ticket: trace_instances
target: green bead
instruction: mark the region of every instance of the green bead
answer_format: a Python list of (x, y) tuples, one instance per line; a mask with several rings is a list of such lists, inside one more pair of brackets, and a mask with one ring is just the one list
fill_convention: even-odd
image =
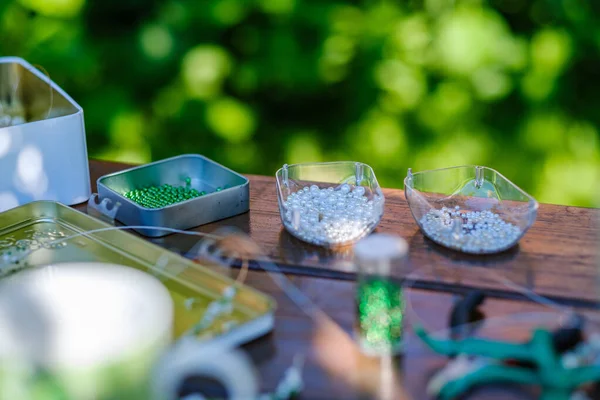
[[(150, 185), (135, 189), (130, 190), (124, 194), (125, 197), (146, 208), (160, 208), (206, 195), (205, 191), (200, 191), (190, 186), (192, 179), (188, 176), (185, 180), (185, 186), (173, 186), (169, 184), (164, 184), (157, 186)], [(224, 188), (218, 187), (215, 191), (220, 191)]]
[[(397, 283), (389, 280), (378, 278), (373, 278), (359, 282), (357, 293), (358, 319), (361, 338), (368, 347), (378, 350), (383, 350), (396, 347), (401, 343), (403, 331), (404, 308), (402, 292), (402, 287)], [(386, 318), (382, 319), (383, 314)]]

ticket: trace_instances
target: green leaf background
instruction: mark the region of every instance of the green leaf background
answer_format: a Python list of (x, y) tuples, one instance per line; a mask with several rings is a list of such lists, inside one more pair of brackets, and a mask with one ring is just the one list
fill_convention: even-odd
[(371, 164), (383, 186), (400, 188), (408, 167), (418, 170), (475, 163), (495, 168), (543, 202), (585, 206), (597, 205), (600, 166), (600, 3), (592, 0), (429, 0), (395, 1), (263, 0), (11, 0), (0, 3), (0, 55), (16, 55), (45, 68), (53, 79), (82, 105), (85, 111), (89, 155), (96, 158), (142, 163), (184, 153), (201, 153), (241, 172), (272, 175), (281, 164), (313, 161), (356, 160)]

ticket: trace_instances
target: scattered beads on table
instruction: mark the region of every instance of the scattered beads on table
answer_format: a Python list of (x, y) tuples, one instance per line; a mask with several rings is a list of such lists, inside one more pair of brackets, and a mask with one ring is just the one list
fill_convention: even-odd
[(514, 245), (523, 232), (518, 226), (505, 221), (496, 213), (489, 211), (469, 211), (461, 210), (459, 206), (452, 208), (444, 207), (440, 210), (431, 210), (420, 219), (420, 224), (426, 236), (438, 243), (447, 247), (469, 253), (490, 253), (504, 250)]

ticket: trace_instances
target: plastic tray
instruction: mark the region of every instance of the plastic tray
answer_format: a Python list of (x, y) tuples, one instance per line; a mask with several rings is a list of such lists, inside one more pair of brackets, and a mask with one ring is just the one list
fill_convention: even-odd
[[(91, 261), (126, 265), (154, 274), (166, 285), (175, 303), (175, 317), (174, 336), (178, 337), (186, 332), (200, 320), (207, 305), (221, 296), (223, 289), (231, 285), (233, 280), (125, 231), (113, 230), (85, 234), (68, 239), (60, 244), (49, 245), (52, 241), (85, 232), (112, 227), (105, 223), (59, 203), (50, 201), (38, 201), (0, 213), (0, 256), (9, 251), (20, 251), (33, 250), (19, 264), (21, 268), (73, 261)], [(234, 344), (240, 344), (261, 336), (273, 328), (273, 315), (276, 304), (272, 298), (247, 286), (241, 285), (234, 299), (234, 308), (231, 314), (219, 317), (210, 329), (203, 334), (208, 338), (220, 337)], [(189, 311), (184, 304), (189, 297), (197, 300)]]

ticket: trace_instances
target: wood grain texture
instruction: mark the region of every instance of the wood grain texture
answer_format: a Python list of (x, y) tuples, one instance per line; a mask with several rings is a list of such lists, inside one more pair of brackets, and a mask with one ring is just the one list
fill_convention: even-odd
[[(382, 375), (386, 360), (376, 360), (364, 357), (340, 345), (340, 342), (351, 341), (354, 319), (354, 282), (301, 276), (288, 276), (301, 291), (339, 326), (342, 333), (327, 340), (319, 340), (319, 325), (288, 299), (265, 272), (252, 271), (248, 277), (247, 284), (272, 295), (278, 302), (275, 329), (270, 335), (244, 346), (255, 361), (263, 381), (263, 389), (271, 390), (295, 354), (303, 354), (307, 356), (304, 372), (307, 385), (302, 399), (357, 399), (361, 398), (357, 387), (353, 383), (357, 375), (374, 373)], [(416, 289), (405, 290), (405, 299), (410, 305), (406, 326), (407, 346), (402, 356), (392, 359), (396, 370), (394, 376), (398, 381), (400, 388), (395, 399), (427, 400), (426, 389), (428, 378), (446, 363), (445, 359), (432, 353), (411, 332), (412, 325), (416, 320), (432, 331), (444, 328), (451, 306), (456, 299), (453, 295)], [(481, 309), (490, 322), (505, 316), (509, 319), (495, 322), (488, 337), (510, 341), (523, 341), (529, 339), (529, 330), (539, 323), (542, 327), (558, 318), (550, 309), (536, 304), (510, 300), (487, 299)], [(521, 400), (537, 398), (535, 389), (523, 393), (504, 388), (490, 387), (478, 391), (468, 400), (491, 399)], [(332, 353), (325, 356), (345, 364), (342, 373), (332, 367), (331, 362), (323, 361), (323, 345), (330, 347)], [(530, 321), (526, 328), (519, 327), (524, 319)], [(587, 311), (588, 316), (594, 315), (596, 320), (600, 314)], [(589, 328), (598, 329), (598, 324), (589, 324)], [(525, 313), (538, 313), (534, 315), (524, 318)], [(377, 398), (372, 392), (365, 398)], [(381, 363), (374, 367), (373, 361)]]
[[(300, 399), (348, 399), (377, 398), (377, 392), (391, 386), (380, 379), (388, 373), (393, 384), (393, 399), (429, 400), (426, 390), (427, 379), (447, 361), (432, 353), (412, 335), (410, 327), (416, 320), (431, 330), (443, 329), (456, 296), (451, 293), (413, 288), (406, 290), (407, 311), (406, 326), (407, 344), (403, 356), (388, 360), (368, 358), (356, 353), (352, 339), (355, 289), (350, 248), (328, 251), (307, 245), (293, 238), (282, 229), (279, 217), (273, 178), (251, 176), (251, 209), (249, 213), (200, 227), (198, 231), (211, 232), (225, 226), (235, 226), (248, 234), (282, 270), (295, 272), (286, 276), (327, 318), (315, 320), (294, 304), (265, 271), (250, 271), (245, 283), (272, 296), (278, 303), (273, 332), (244, 346), (257, 368), (263, 390), (273, 390), (296, 354), (306, 355), (306, 362), (303, 372), (305, 387)], [(490, 271), (547, 294), (552, 294), (567, 299), (596, 299), (596, 251), (598, 235), (593, 219), (598, 218), (598, 210), (542, 205), (537, 222), (518, 247), (498, 256), (488, 257), (468, 257), (445, 250), (423, 238), (413, 221), (401, 190), (386, 190), (386, 212), (378, 231), (398, 233), (411, 243), (410, 256), (413, 268), (419, 271), (421, 282), (451, 286), (476, 286), (491, 289), (505, 288), (499, 281), (488, 278)], [(489, 298), (482, 307), (488, 319), (528, 312), (549, 312), (547, 308), (534, 303), (507, 299)], [(495, 399), (512, 400), (535, 399), (537, 392), (533, 389), (521, 391), (503, 386), (478, 389), (469, 399)], [(196, 243), (197, 239), (181, 235), (173, 235), (151, 241), (184, 254)], [(497, 331), (500, 339), (514, 341), (526, 339), (527, 335), (517, 321), (502, 323), (505, 329)], [(90, 168), (93, 183), (100, 176), (127, 167), (121, 164), (91, 161)], [(592, 310), (585, 313), (600, 318)], [(78, 209), (86, 211), (85, 205), (79, 205)]]
[[(516, 289), (505, 285), (505, 279), (559, 301), (590, 306), (597, 301), (599, 294), (598, 277), (600, 240), (599, 231), (600, 210), (541, 204), (536, 222), (516, 247), (498, 255), (480, 256), (466, 255), (446, 249), (425, 238), (420, 232), (410, 212), (402, 190), (384, 189), (386, 201), (384, 216), (376, 231), (398, 234), (410, 243), (410, 262), (420, 281), (440, 290), (456, 291), (466, 287), (479, 287), (488, 289), (500, 296), (510, 296)], [(233, 226), (249, 234), (254, 241), (259, 244), (269, 258), (287, 272), (312, 276), (352, 279), (355, 271), (352, 262), (352, 248), (348, 246), (332, 250), (325, 249), (307, 244), (293, 237), (284, 230), (279, 216), (274, 177), (247, 175), (250, 179), (250, 212), (200, 227), (194, 230), (211, 233), (224, 226)], [(173, 235), (151, 241), (184, 254), (194, 245), (197, 239), (180, 235)], [(124, 169), (126, 165), (106, 162), (90, 161), (90, 170), (93, 184), (102, 175)]]

